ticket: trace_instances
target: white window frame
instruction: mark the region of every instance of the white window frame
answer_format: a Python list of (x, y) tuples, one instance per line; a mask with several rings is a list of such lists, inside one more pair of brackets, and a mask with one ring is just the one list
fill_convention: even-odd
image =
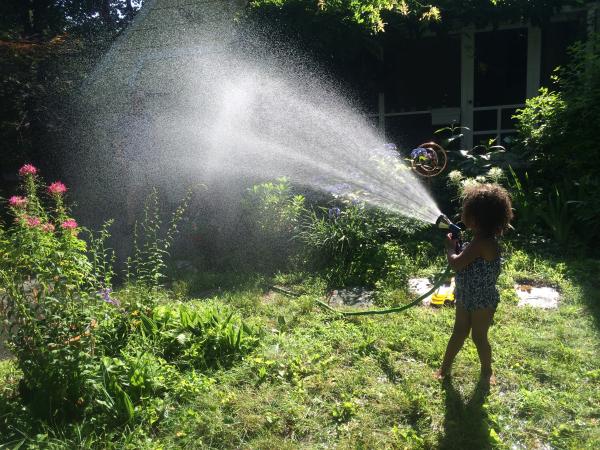
[(472, 108), (473, 112), (484, 111), (496, 111), (496, 127), (492, 129), (484, 130), (479, 130), (471, 132), (471, 140), (474, 136), (487, 135), (495, 135), (496, 139), (496, 144), (501, 145), (501, 135), (504, 134), (515, 133), (517, 130), (513, 128), (502, 128), (502, 114), (503, 110), (508, 109), (512, 109), (521, 108), (525, 106), (524, 104), (507, 104), (509, 105), (504, 105), (480, 107), (476, 107)]
[[(493, 105), (482, 107), (474, 107), (474, 89), (475, 69), (474, 65), (475, 41), (475, 33), (488, 30), (476, 30), (472, 28), (464, 30), (461, 34), (461, 126), (469, 128), (471, 132), (464, 133), (461, 143), (463, 148), (472, 148), (474, 136), (490, 134), (494, 134), (499, 142), (501, 134), (515, 132), (515, 129), (502, 129), (501, 122), (503, 109), (523, 107), (525, 104), (501, 105)], [(501, 26), (497, 30), (518, 29), (527, 29), (527, 54), (526, 77), (526, 99), (536, 96), (540, 87), (541, 69), (541, 29), (530, 24), (526, 26), (514, 24)], [(474, 112), (492, 110), (497, 110), (496, 127), (490, 130), (474, 130)]]

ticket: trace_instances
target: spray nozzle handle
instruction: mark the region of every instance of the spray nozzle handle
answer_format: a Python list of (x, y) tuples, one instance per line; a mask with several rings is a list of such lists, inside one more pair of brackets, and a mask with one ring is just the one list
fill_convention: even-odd
[(460, 240), (461, 232), (462, 231), (460, 227), (457, 225), (453, 223), (451, 223), (448, 228), (450, 231), (452, 239), (456, 239)]
[(441, 229), (448, 230), (452, 233), (453, 239), (458, 238), (462, 230), (459, 226), (450, 221), (450, 219), (446, 215), (442, 214), (438, 218), (435, 223), (436, 226)]
[(441, 229), (446, 230), (450, 230), (451, 238), (458, 241), (456, 247), (456, 253), (460, 252), (462, 248), (461, 233), (462, 229), (457, 225), (450, 221), (450, 219), (446, 215), (442, 214), (438, 217), (436, 222), (436, 226)]

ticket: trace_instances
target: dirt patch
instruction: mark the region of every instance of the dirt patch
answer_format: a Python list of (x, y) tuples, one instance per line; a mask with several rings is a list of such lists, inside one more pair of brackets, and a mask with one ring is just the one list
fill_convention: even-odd
[(276, 298), (276, 294), (273, 290), (269, 290), (262, 295), (261, 299), (264, 304), (270, 304), (275, 303)]

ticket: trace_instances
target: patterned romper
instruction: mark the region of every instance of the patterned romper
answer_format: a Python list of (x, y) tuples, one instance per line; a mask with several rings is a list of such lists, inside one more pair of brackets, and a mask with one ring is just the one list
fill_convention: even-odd
[(470, 312), (478, 309), (491, 308), (496, 309), (499, 302), (499, 294), (496, 284), (501, 268), (501, 260), (499, 255), (494, 261), (488, 261), (481, 257), (476, 259), (462, 270), (457, 272), (455, 276), (455, 294), (456, 304), (460, 305)]

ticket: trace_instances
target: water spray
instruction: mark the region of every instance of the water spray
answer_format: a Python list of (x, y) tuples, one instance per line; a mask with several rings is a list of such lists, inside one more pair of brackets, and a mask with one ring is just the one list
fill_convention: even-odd
[[(439, 289), (446, 283), (452, 270), (448, 265), (443, 272), (435, 280), (431, 289), (408, 304), (398, 307), (382, 309), (359, 311), (340, 311), (319, 300), (315, 302), (326, 310), (342, 317), (348, 317), (374, 315), (380, 315), (401, 312), (420, 304), (426, 298), (433, 294), (432, 298), (439, 297), (444, 305), (448, 300), (448, 293), (439, 293)], [(445, 150), (437, 144), (431, 142), (422, 144), (411, 152), (410, 158), (412, 169), (420, 175), (426, 177), (430, 177), (438, 175), (446, 168), (447, 162), (447, 156)], [(444, 214), (440, 214), (434, 224), (438, 229), (445, 230), (449, 230), (451, 239), (457, 240), (455, 251), (457, 253), (461, 252), (462, 246), (461, 238), (462, 228), (458, 225), (454, 223)], [(389, 146), (393, 144), (385, 144)]]

